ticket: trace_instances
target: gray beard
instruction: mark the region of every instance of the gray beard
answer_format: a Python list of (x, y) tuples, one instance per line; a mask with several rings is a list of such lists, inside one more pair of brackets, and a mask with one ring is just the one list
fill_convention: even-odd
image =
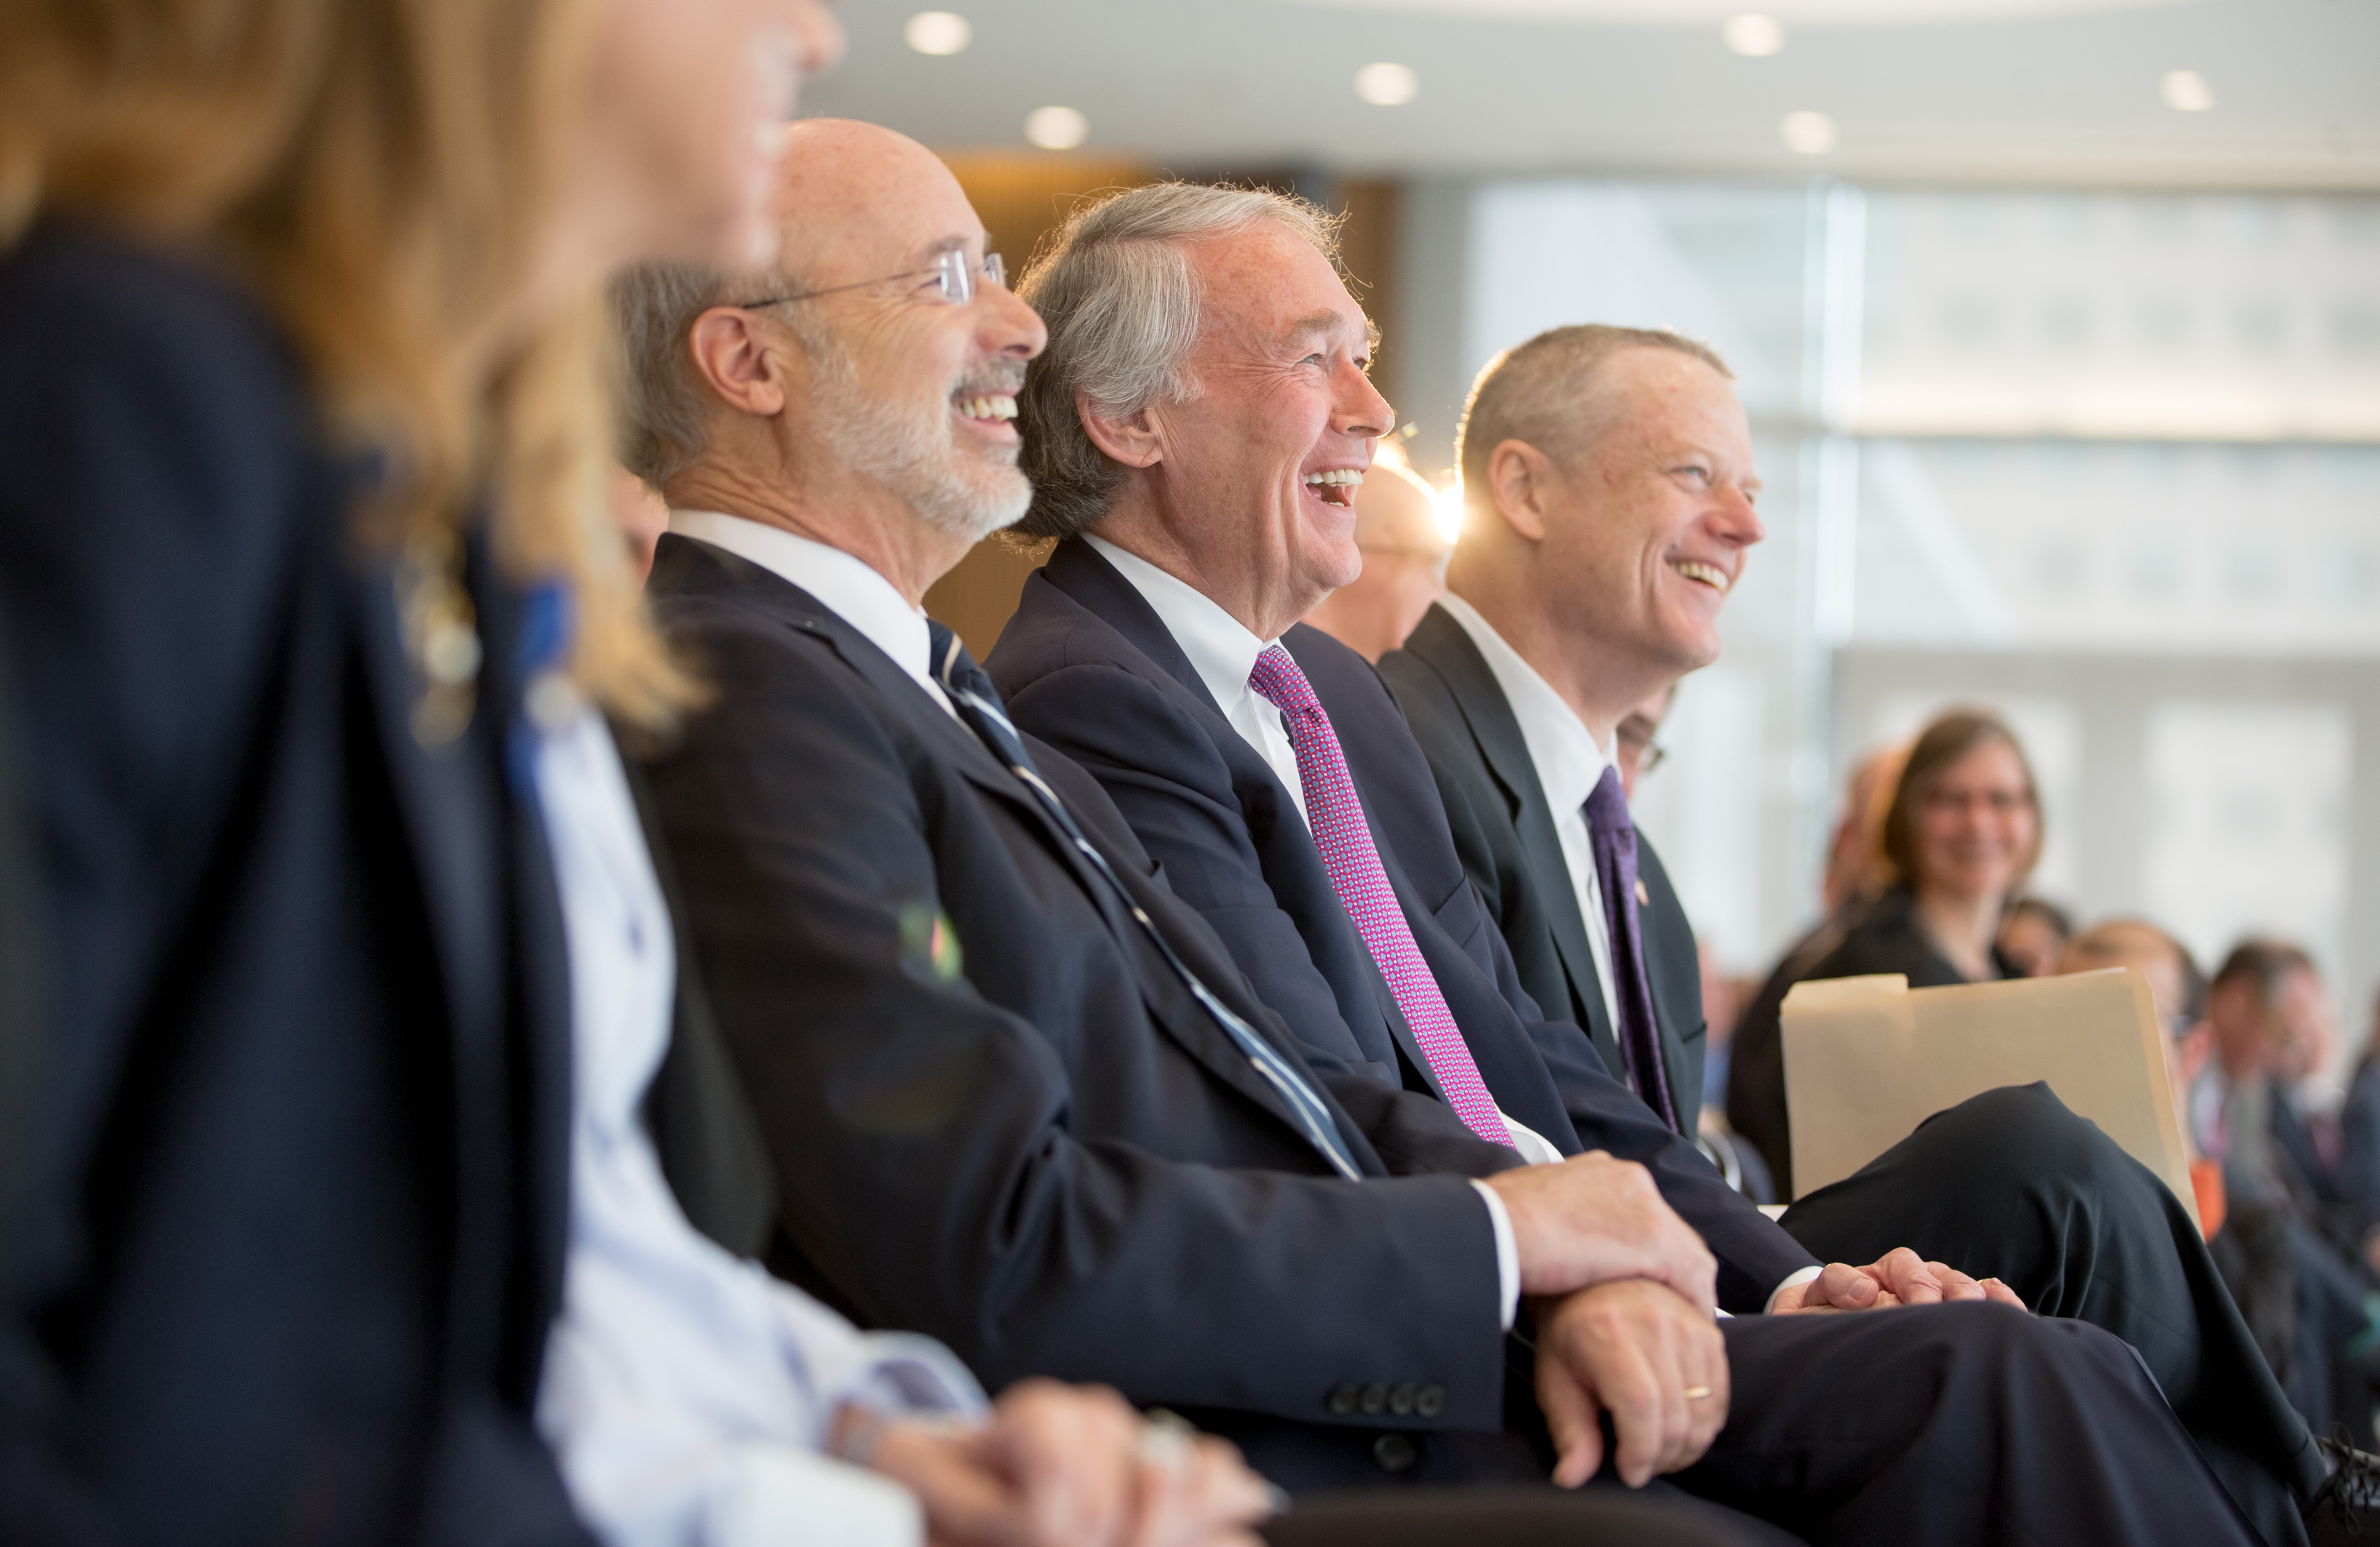
[(813, 342), (808, 349), (814, 367), (811, 398), (815, 432), (847, 469), (875, 480), (932, 527), (973, 543), (1022, 519), (1031, 501), (1031, 484), (1013, 461), (969, 455), (956, 445), (949, 423), (950, 405), (947, 399), (917, 408), (868, 399), (859, 392), (853, 362), (837, 339), (822, 348)]

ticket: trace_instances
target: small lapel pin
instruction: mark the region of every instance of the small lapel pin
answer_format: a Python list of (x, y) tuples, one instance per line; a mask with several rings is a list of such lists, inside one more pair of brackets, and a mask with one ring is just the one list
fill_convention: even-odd
[(1643, 879), (1639, 877), (1635, 883), (1635, 895), (1641, 907), (1650, 907), (1650, 901), (1648, 890)]

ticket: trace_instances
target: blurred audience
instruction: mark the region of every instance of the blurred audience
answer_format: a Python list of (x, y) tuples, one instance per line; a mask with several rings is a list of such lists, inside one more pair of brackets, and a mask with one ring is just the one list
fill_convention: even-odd
[(1357, 579), (1325, 596), (1303, 619), (1372, 662), (1399, 646), (1442, 590), (1451, 545), (1438, 524), (1435, 493), (1409, 466), (1396, 442), (1383, 438), (1354, 495), (1355, 545), (1362, 557)]
[(2063, 909), (2035, 895), (2018, 898), (2009, 905), (1998, 933), (1998, 954), (2010, 966), (2014, 977), (2046, 977), (2059, 971), (2059, 961), (2074, 931), (2070, 916)]

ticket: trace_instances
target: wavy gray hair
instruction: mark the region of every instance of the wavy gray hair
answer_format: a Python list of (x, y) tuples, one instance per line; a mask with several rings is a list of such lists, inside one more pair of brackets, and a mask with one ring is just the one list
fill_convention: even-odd
[(1111, 509), (1126, 470), (1099, 449), (1081, 423), (1078, 399), (1112, 417), (1126, 417), (1159, 403), (1187, 401), (1198, 390), (1185, 365), (1199, 333), (1203, 284), (1184, 248), (1192, 240), (1233, 235), (1267, 220), (1290, 228), (1335, 262), (1340, 218), (1304, 200), (1259, 189), (1168, 182), (1122, 190), (1076, 210), (1024, 274), (1016, 292), (1038, 311), (1049, 330), (1048, 347), (1028, 367), (1019, 407), (1023, 468), (1035, 486), (1032, 504), (1015, 531), (1030, 539), (1069, 537), (1090, 528)]
[(713, 269), (678, 264), (646, 264), (627, 270), (612, 284), (609, 298), (620, 346), (619, 456), (624, 466), (657, 491), (706, 450), (705, 405), (686, 342), (693, 321), (724, 296), (728, 275)]

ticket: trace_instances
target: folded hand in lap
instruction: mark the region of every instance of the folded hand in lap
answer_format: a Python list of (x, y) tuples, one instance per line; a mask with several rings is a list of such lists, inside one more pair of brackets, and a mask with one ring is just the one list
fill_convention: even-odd
[(1618, 1440), (1614, 1460), (1620, 1478), (1633, 1488), (1690, 1465), (1702, 1456), (1724, 1425), (1730, 1398), (1726, 1348), (1710, 1310), (1650, 1280), (1624, 1280), (1604, 1284), (1536, 1306), (1536, 1390), (1559, 1457), (1552, 1480), (1562, 1487), (1580, 1487), (1601, 1468), (1605, 1448), (1598, 1417), (1609, 1413)]
[(2026, 1309), (2023, 1301), (1997, 1277), (1979, 1281), (1942, 1262), (1921, 1260), (1912, 1249), (1900, 1247), (1864, 1268), (1841, 1263), (1828, 1263), (1816, 1280), (1781, 1290), (1770, 1309), (1776, 1313), (1888, 1309), (1896, 1306), (1987, 1300)]
[(1154, 1429), (1111, 1391), (1036, 1380), (1020, 1383), (1004, 1394), (983, 1427), (959, 1431), (926, 1422), (896, 1422), (884, 1429), (868, 1464), (915, 1492), (924, 1505), (932, 1547), (1258, 1547), (1249, 1526), (1271, 1512), (1270, 1492), (1225, 1441)]
[(1497, 1174), (1486, 1180), (1504, 1203), (1513, 1227), (1523, 1294), (1551, 1297), (1621, 1279), (1647, 1279), (1662, 1284), (1709, 1315), (1716, 1302), (1716, 1261), (1699, 1236), (1665, 1201), (1646, 1168), (1599, 1151), (1570, 1158), (1559, 1165), (1531, 1165)]

